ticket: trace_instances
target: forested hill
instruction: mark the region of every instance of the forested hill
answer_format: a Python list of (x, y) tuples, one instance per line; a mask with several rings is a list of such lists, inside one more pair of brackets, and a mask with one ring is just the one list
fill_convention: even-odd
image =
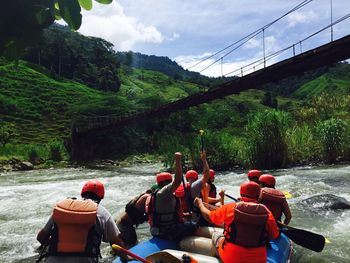
[[(116, 52), (112, 43), (100, 38), (92, 37), (87, 37), (76, 32), (71, 31), (66, 27), (58, 24), (54, 24), (43, 31), (42, 38), (37, 45), (26, 48), (22, 55), (22, 59), (47, 68), (53, 77), (64, 78), (79, 82), (93, 88), (103, 91), (118, 91), (120, 88), (120, 68), (133, 68), (144, 69), (161, 72), (173, 79), (194, 83), (209, 88), (230, 80), (235, 77), (225, 78), (212, 78), (190, 71), (184, 69), (174, 61), (166, 57), (160, 57), (152, 55), (147, 55), (131, 51), (127, 52)], [(296, 76), (290, 77), (279, 82), (260, 87), (265, 90), (268, 90), (274, 94), (285, 96), (298, 95), (297, 90), (306, 83), (319, 77), (328, 72), (328, 67), (324, 67), (313, 71), (307, 72), (301, 76)], [(342, 76), (342, 74), (338, 74), (337, 78)]]
[(146, 69), (161, 72), (177, 80), (181, 80), (198, 84), (210, 87), (226, 82), (234, 78), (232, 77), (223, 77), (225, 78), (217, 77), (218, 78), (204, 76), (197, 72), (186, 70), (175, 62), (167, 57), (161, 57), (153, 55), (147, 55), (135, 52), (130, 51), (128, 52), (117, 52), (117, 58), (122, 64), (130, 66), (135, 68)]
[(118, 74), (118, 70), (123, 67), (146, 69), (161, 72), (176, 80), (180, 80), (194, 83), (210, 87), (229, 80), (232, 78), (209, 78), (198, 73), (186, 70), (167, 57), (150, 56), (132, 52), (116, 52), (112, 43), (100, 38), (83, 36), (77, 32), (70, 31), (67, 27), (58, 24), (54, 24), (47, 29), (43, 30), (42, 38), (37, 45), (27, 47), (22, 54), (21, 58), (47, 68), (53, 74), (59, 77), (70, 79), (100, 90), (109, 91), (118, 91), (120, 87), (120, 82)]

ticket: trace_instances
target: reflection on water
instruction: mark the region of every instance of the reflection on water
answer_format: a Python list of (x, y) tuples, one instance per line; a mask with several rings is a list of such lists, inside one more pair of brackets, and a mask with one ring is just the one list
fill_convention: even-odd
[[(0, 262), (32, 262), (38, 243), (35, 239), (37, 233), (46, 221), (55, 203), (66, 197), (79, 196), (82, 185), (88, 179), (97, 178), (106, 184), (106, 194), (102, 204), (116, 217), (124, 210), (124, 206), (130, 199), (148, 188), (155, 182), (153, 174), (163, 168), (158, 164), (152, 164), (105, 170), (100, 170), (77, 168), (55, 169), (25, 172), (16, 172), (0, 175)], [(306, 205), (300, 201), (317, 194), (334, 194), (350, 200), (350, 166), (331, 166), (333, 167), (315, 168), (307, 167), (295, 169), (287, 169), (270, 172), (277, 175), (277, 185), (279, 189), (290, 192), (293, 197), (289, 201), (293, 214), (291, 225), (300, 228), (319, 233), (327, 237), (332, 243), (327, 245), (322, 253), (316, 253), (302, 248), (296, 245), (293, 257), (293, 262), (349, 262), (350, 254), (350, 210), (328, 210), (317, 208), (318, 204)], [(240, 183), (247, 178), (244, 173), (224, 172), (217, 175), (215, 183), (219, 189), (225, 189), (227, 193), (233, 196), (238, 196)], [(149, 234), (147, 223), (138, 227), (138, 233), (141, 240), (148, 238)], [(102, 251), (106, 261), (110, 260), (109, 247), (105, 245)]]

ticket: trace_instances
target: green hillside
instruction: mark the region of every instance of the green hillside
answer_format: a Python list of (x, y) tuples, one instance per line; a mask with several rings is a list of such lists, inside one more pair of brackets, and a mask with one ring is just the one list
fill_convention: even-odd
[(336, 94), (340, 96), (350, 94), (350, 65), (346, 64), (338, 64), (337, 66), (329, 69), (328, 72), (304, 84), (291, 95), (293, 96), (303, 98), (309, 98), (320, 95), (323, 93)]
[(21, 61), (18, 66), (11, 64), (7, 64), (0, 66), (0, 98), (2, 107), (0, 111), (0, 118), (5, 121), (14, 123), (18, 134), (16, 141), (23, 143), (36, 142), (43, 143), (55, 138), (61, 138), (69, 133), (71, 119), (75, 117), (76, 111), (79, 107), (90, 103), (98, 105), (102, 103), (108, 98), (108, 94), (87, 87), (78, 83), (64, 80), (55, 80), (48, 76), (29, 67)]
[(29, 63), (21, 61), (17, 66), (12, 63), (7, 64), (3, 63), (0, 67), (0, 120), (15, 124), (17, 135), (15, 141), (22, 143), (44, 143), (56, 138), (65, 138), (69, 136), (71, 120), (81, 115), (91, 116), (113, 114), (122, 114), (126, 112), (134, 112), (155, 107), (159, 104), (170, 102), (197, 92), (203, 89), (197, 85), (180, 81), (175, 81), (161, 73), (144, 70), (130, 70), (129, 75), (122, 74), (122, 83), (120, 92), (103, 92), (69, 80), (55, 80), (44, 69), (36, 66), (34, 70)]
[[(73, 81), (63, 80), (55, 80), (46, 73), (44, 68), (35, 67), (41, 71), (31, 68), (30, 64), (21, 61), (17, 67), (13, 63), (0, 65), (0, 118), (4, 121), (14, 123), (19, 136), (17, 140), (23, 143), (38, 142), (46, 142), (54, 138), (63, 138), (69, 136), (71, 120), (81, 115), (90, 116), (112, 114), (122, 114), (126, 112), (134, 112), (153, 108), (182, 98), (207, 89), (195, 84), (181, 81), (177, 81), (161, 73), (148, 70), (138, 69), (129, 70), (128, 75), (122, 72), (121, 77), (122, 86), (119, 92), (102, 92)], [(265, 92), (256, 90), (250, 90), (235, 96), (231, 96), (228, 100), (233, 100), (236, 105), (243, 104), (251, 110), (261, 110), (267, 108), (259, 103)], [(220, 100), (211, 104), (222, 104)]]

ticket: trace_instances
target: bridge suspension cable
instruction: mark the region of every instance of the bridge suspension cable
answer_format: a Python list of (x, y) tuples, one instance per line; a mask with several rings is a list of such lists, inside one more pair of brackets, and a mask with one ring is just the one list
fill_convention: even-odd
[[(265, 57), (263, 57), (242, 67), (238, 68), (223, 75), (224, 76), (232, 75), (233, 74), (240, 71), (242, 73), (244, 72), (243, 69), (248, 68), (248, 69), (244, 71), (248, 71), (250, 72), (253, 68), (253, 70), (258, 66), (262, 65), (266, 61), (271, 60), (271, 59), (292, 48), (293, 48), (293, 54), (295, 57), (294, 46), (298, 44), (301, 46), (302, 43), (314, 36), (328, 29), (333, 27), (335, 25), (344, 21), (345, 20), (350, 18), (350, 13), (348, 14), (343, 16), (330, 24), (315, 32), (301, 40), (296, 43), (277, 51)], [(254, 68), (250, 66), (255, 65)]]
[[(197, 66), (211, 58), (216, 56), (217, 55), (243, 41), (245, 41), (237, 47), (232, 50), (228, 53), (221, 57), (225, 57), (241, 46), (246, 43), (251, 39), (265, 30), (277, 22), (285, 17), (301, 8), (306, 5), (314, 1), (315, 0), (304, 0), (296, 6), (281, 16), (271, 22), (240, 39), (233, 43), (218, 51), (202, 60), (187, 68), (187, 70), (188, 70)], [(219, 61), (221, 59), (219, 58), (208, 66), (200, 71), (201, 72), (208, 68)]]

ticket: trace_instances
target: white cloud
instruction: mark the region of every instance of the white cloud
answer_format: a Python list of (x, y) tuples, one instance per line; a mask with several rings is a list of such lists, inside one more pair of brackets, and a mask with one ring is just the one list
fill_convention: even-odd
[(166, 40), (171, 41), (172, 41), (179, 38), (180, 36), (180, 34), (173, 32), (172, 36), (171, 37), (167, 37)]
[(100, 37), (105, 39), (113, 43), (118, 51), (124, 50), (122, 51), (132, 50), (134, 45), (140, 43), (162, 43), (165, 39), (162, 34), (155, 26), (150, 25), (146, 25), (134, 18), (125, 15), (122, 7), (115, 1), (111, 4), (106, 6), (106, 5), (95, 4), (92, 11), (83, 11), (83, 22), (79, 32), (85, 35)]
[(244, 48), (249, 49), (253, 49), (259, 47), (263, 46), (262, 45), (262, 40), (255, 37), (255, 38), (250, 39), (244, 46)]
[(310, 10), (306, 12), (301, 12), (297, 11), (293, 13), (290, 14), (287, 18), (288, 23), (289, 27), (293, 27), (298, 24), (305, 23), (307, 24), (308, 23), (314, 22), (318, 20), (318, 15), (312, 10)]

